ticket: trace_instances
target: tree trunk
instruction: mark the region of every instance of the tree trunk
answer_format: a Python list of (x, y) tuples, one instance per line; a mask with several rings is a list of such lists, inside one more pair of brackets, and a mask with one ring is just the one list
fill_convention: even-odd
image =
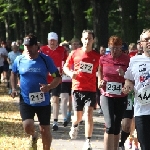
[(87, 22), (85, 18), (85, 13), (84, 13), (86, 5), (86, 0), (81, 0), (83, 1), (79, 0), (71, 0), (72, 4), (72, 9), (74, 17), (74, 36), (79, 39), (81, 38), (82, 32), (83, 30), (87, 28), (87, 23), (85, 22)]
[(96, 44), (95, 46), (98, 50), (100, 46), (103, 45), (104, 47), (108, 47), (108, 37), (109, 33), (108, 24), (108, 20), (109, 8), (113, 0), (92, 0), (93, 14), (93, 24), (94, 32), (96, 36)]
[(65, 38), (63, 39), (68, 41), (72, 39), (74, 35), (74, 27), (73, 16), (71, 8), (71, 1), (65, 0), (59, 0), (59, 5), (61, 14), (62, 30), (62, 36)]
[(138, 33), (137, 20), (138, 4), (138, 0), (120, 0), (120, 5), (122, 9), (121, 13), (122, 17), (122, 37), (124, 41), (129, 43), (133, 42), (132, 43), (137, 41), (138, 37)]

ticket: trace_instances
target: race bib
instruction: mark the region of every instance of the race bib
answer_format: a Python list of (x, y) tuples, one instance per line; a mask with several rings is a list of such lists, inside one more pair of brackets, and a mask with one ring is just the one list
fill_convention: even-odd
[(71, 77), (65, 74), (62, 75), (62, 80), (71, 80)]
[(93, 66), (93, 64), (84, 62), (81, 61), (80, 64), (80, 69), (78, 69), (82, 72), (84, 72), (92, 74)]
[(148, 90), (144, 90), (140, 92), (136, 93), (136, 96), (137, 102), (138, 100), (141, 105), (145, 105), (150, 103), (150, 89), (146, 89)]
[(114, 82), (107, 82), (106, 85), (106, 92), (110, 94), (121, 95), (122, 83)]
[(126, 110), (132, 110), (132, 100), (130, 99), (128, 99), (127, 108)]
[(36, 92), (34, 93), (29, 93), (30, 104), (34, 104), (43, 102), (44, 100), (45, 102), (45, 96), (43, 92)]

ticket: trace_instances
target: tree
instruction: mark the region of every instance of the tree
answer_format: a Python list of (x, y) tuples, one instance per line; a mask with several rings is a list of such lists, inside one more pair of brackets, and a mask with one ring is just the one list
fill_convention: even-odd
[(87, 22), (86, 20), (84, 11), (86, 10), (86, 2), (88, 1), (84, 0), (80, 1), (82, 0), (71, 0), (72, 9), (74, 20), (74, 37), (78, 38), (79, 40), (81, 37), (82, 31), (85, 29), (87, 29)]
[(59, 7), (61, 15), (62, 29), (62, 37), (65, 38), (63, 39), (68, 41), (71, 40), (74, 35), (74, 23), (73, 16), (71, 8), (71, 0), (59, 0)]
[(108, 34), (109, 36), (108, 19), (109, 9), (111, 4), (113, 0), (92, 0), (93, 14), (93, 24), (94, 32), (96, 36), (96, 44), (95, 48), (96, 46), (99, 50), (100, 45), (102, 45), (106, 47), (108, 46)]
[(122, 25), (122, 36), (123, 40), (129, 43), (132, 43), (137, 41), (138, 37), (137, 19), (138, 7), (138, 0), (120, 0), (120, 4), (121, 12), (122, 21), (120, 22), (122, 22), (121, 27)]

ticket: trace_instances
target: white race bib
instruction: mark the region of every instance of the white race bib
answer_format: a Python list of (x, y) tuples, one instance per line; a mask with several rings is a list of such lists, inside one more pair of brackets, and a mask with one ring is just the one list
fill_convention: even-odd
[(144, 90), (140, 92), (137, 92), (136, 94), (136, 98), (138, 102), (140, 102), (141, 105), (145, 105), (150, 103), (150, 89), (146, 89), (148, 90)]
[(84, 62), (81, 61), (80, 63), (80, 67), (79, 71), (88, 73), (92, 74), (93, 66), (93, 64)]
[(62, 75), (62, 80), (71, 80), (71, 77), (65, 74)]
[(106, 85), (106, 92), (110, 94), (121, 95), (121, 94), (122, 90), (121, 92), (122, 88), (122, 83), (114, 82), (107, 82)]
[(130, 99), (128, 99), (127, 108), (126, 110), (132, 110), (132, 100)]
[(29, 93), (30, 104), (34, 104), (43, 102), (44, 100), (45, 102), (45, 96), (43, 92), (36, 92), (34, 93)]

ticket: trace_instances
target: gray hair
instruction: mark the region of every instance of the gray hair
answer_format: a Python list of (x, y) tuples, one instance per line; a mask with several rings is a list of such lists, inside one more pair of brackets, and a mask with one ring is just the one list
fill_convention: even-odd
[(150, 29), (146, 28), (147, 29), (143, 29), (143, 31), (140, 36), (140, 41), (142, 41), (142, 37), (144, 33), (149, 32), (150, 32)]

